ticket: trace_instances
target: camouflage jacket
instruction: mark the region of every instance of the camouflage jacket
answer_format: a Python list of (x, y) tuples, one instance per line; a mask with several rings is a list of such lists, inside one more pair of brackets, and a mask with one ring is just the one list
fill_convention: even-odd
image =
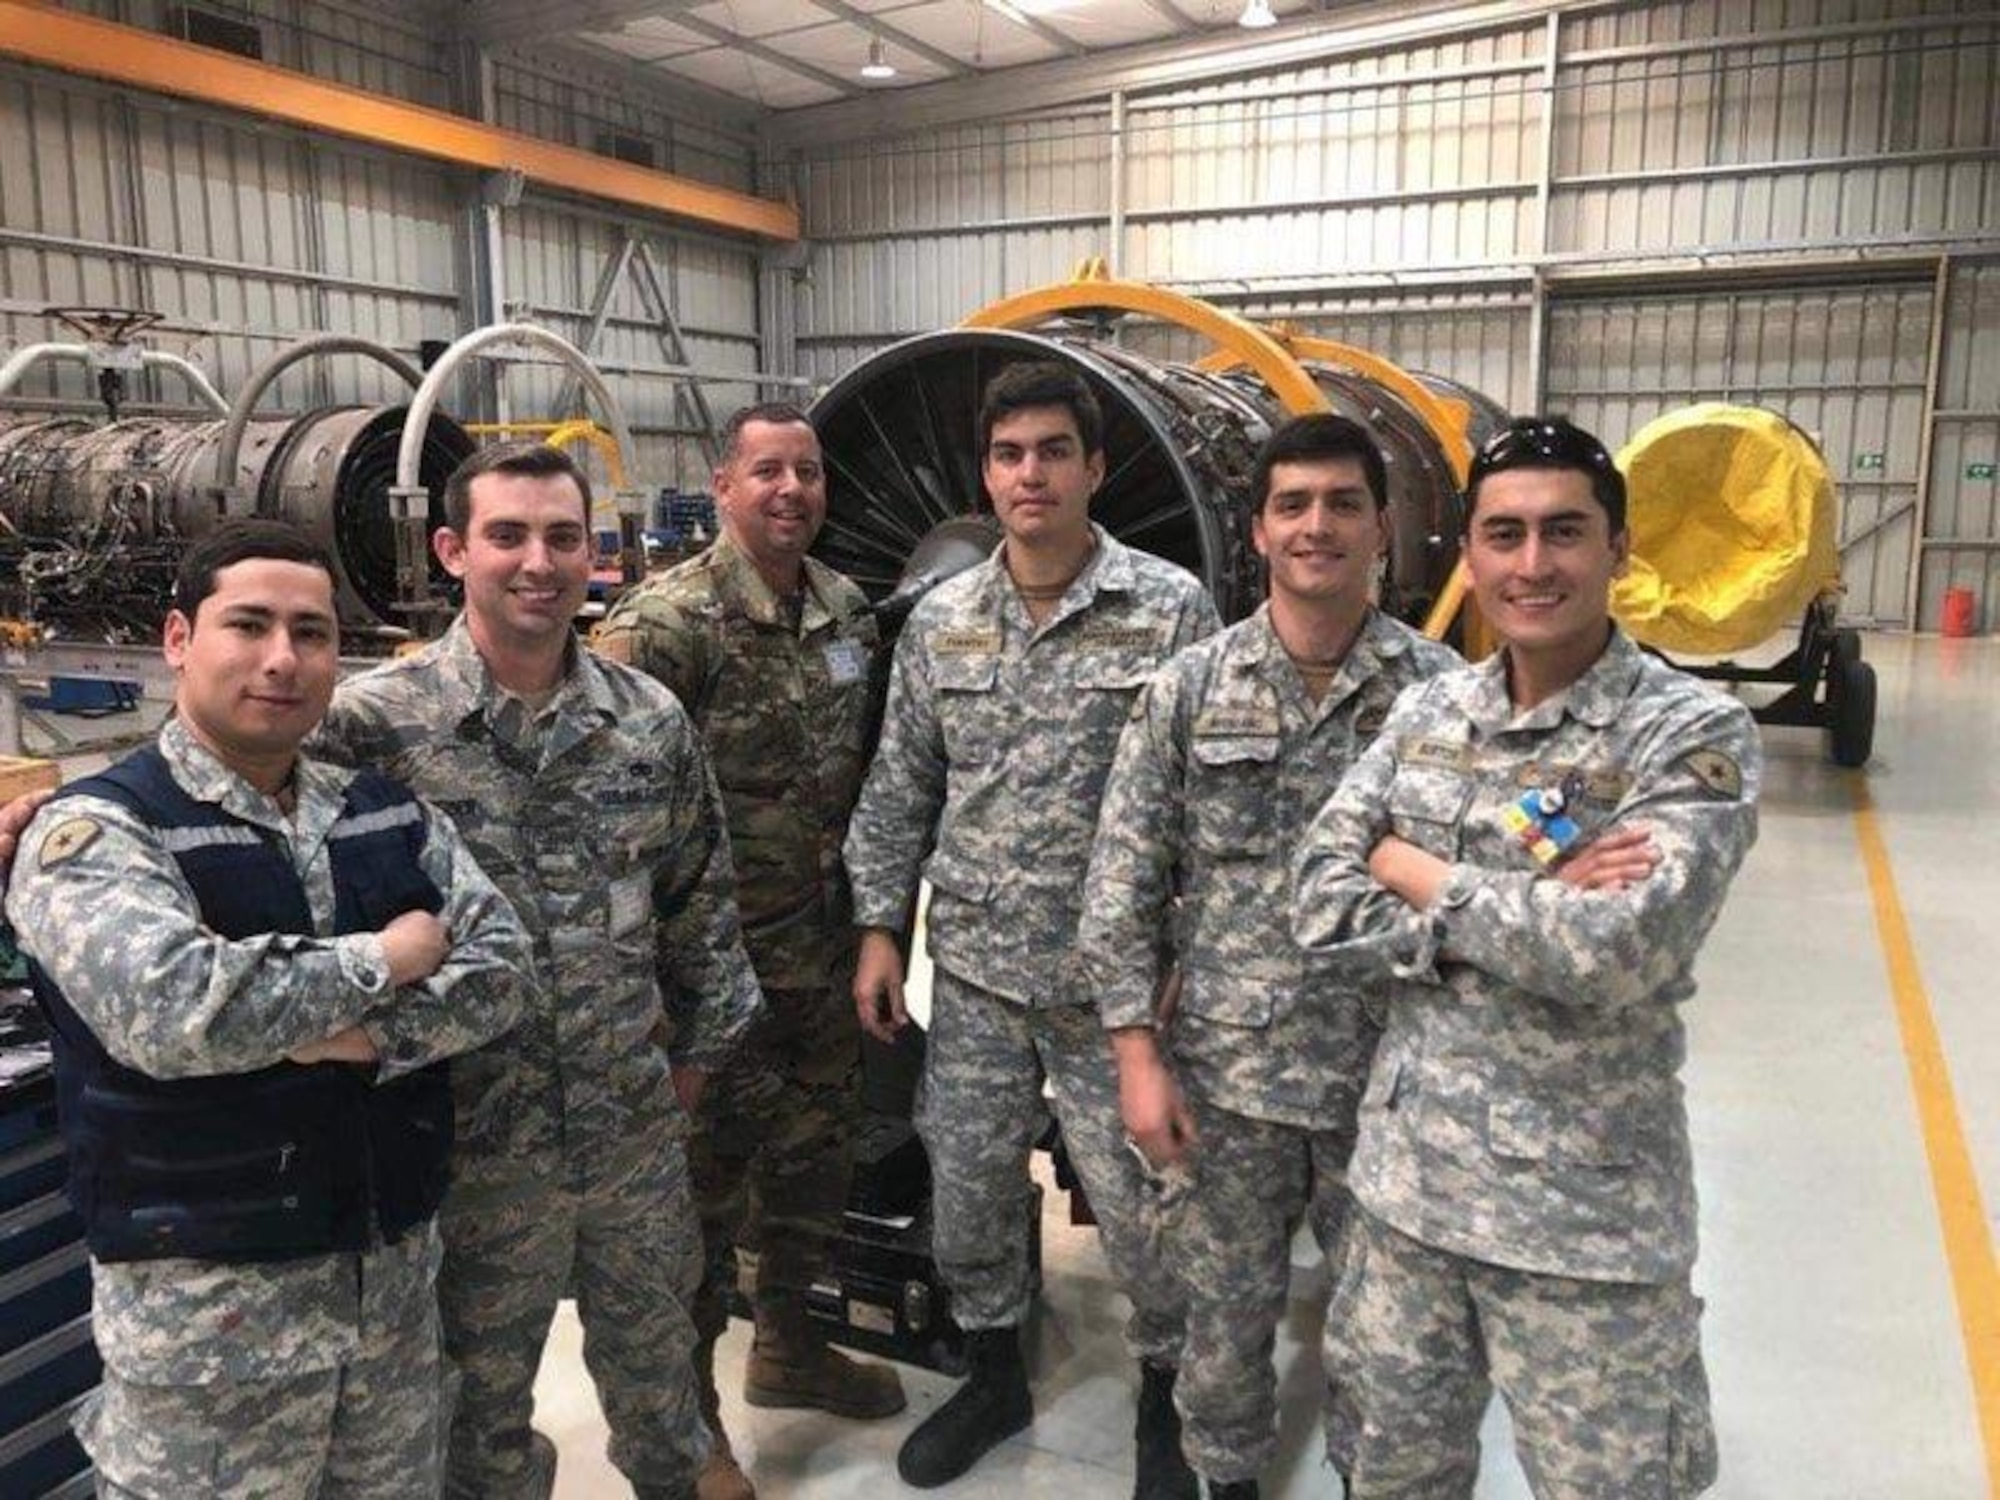
[[(1761, 752), (1754, 724), (1742, 704), (1653, 659), (1619, 631), (1598, 661), (1564, 693), (1517, 715), (1510, 704), (1503, 655), (1410, 689), (1307, 833), (1297, 866), (1293, 933), (1305, 948), (1374, 965), (1391, 983), (1387, 1023), (1364, 1095), (1350, 1183), (1359, 1200), (1382, 1219), (1422, 1242), (1505, 1266), (1582, 1278), (1658, 1283), (1685, 1272), (1696, 1255), (1695, 1203), (1680, 1069), (1686, 1045), (1678, 1006), (1693, 995), (1693, 961), (1755, 836)], [(1582, 838), (1615, 826), (1647, 826), (1662, 858), (1650, 878), (1622, 892), (1581, 893), (1545, 873), (1507, 818), (1526, 792), (1559, 787)], [(1421, 913), (1370, 880), (1368, 853), (1392, 832), (1452, 864), (1438, 901)]]
[[(1297, 837), (1383, 722), (1398, 693), (1410, 683), (1462, 664), (1454, 652), (1373, 611), (1323, 699), (1315, 706), (1270, 623), (1268, 604), (1247, 620), (1180, 653), (1147, 687), (1121, 741), (1104, 799), (1087, 881), (1078, 946), (1107, 1028), (1151, 1025), (1158, 983), (1178, 961), (1184, 985), (1166, 1043), (1180, 1081), (1221, 1107), (1250, 1117), (1309, 1128), (1349, 1129), (1377, 1031), (1338, 960), (1310, 959), (1292, 942), (1289, 919), (1290, 861)], [(1166, 942), (1177, 897), (1178, 954)]]
[[(271, 833), (300, 874), (318, 934), (227, 940), (203, 927), (193, 891), (157, 834), (122, 805), (82, 793), (44, 809), (23, 836), (6, 904), (24, 949), (40, 963), (115, 1060), (157, 1078), (249, 1072), (282, 1061), (286, 1051), (358, 1023), (371, 1031), (389, 1077), (486, 1043), (512, 1025), (524, 1006), (528, 938), (506, 901), (473, 862), (448, 819), (431, 813), (421, 863), (440, 890), (454, 946), (439, 970), (422, 984), (390, 988), (379, 937), (362, 933), (332, 936), (335, 902), (328, 842), (352, 773), (304, 758), (297, 763), (295, 812), (290, 819), (171, 719), (158, 740), (171, 772), (187, 793)], [(435, 1229), (427, 1227), (387, 1247), (265, 1264), (220, 1264), (175, 1258), (94, 1265), (94, 1332), (106, 1362), (129, 1381), (177, 1384), (286, 1376), (331, 1369), (359, 1354), (364, 1328), (406, 1319), (431, 1297), (438, 1253)]]
[(674, 691), (703, 735), (724, 801), (737, 879), (737, 901), (749, 953), (764, 986), (776, 988), (823, 988), (848, 966), (855, 940), (841, 846), (865, 766), (871, 661), (880, 641), (864, 595), (850, 581), (809, 557), (797, 618), (726, 535), (705, 552), (625, 594), (594, 633), (593, 642), (604, 656), (641, 668)]
[(458, 1125), (453, 1199), (532, 1191), (552, 1177), (604, 1165), (621, 1150), (656, 1150), (659, 1130), (686, 1128), (668, 1076), (672, 1060), (713, 1068), (724, 1061), (760, 1011), (762, 997), (742, 946), (732, 897), (733, 877), (719, 798), (699, 741), (678, 701), (643, 674), (577, 649), (555, 699), (531, 722), (523, 704), (497, 688), (460, 618), (439, 642), (341, 684), (323, 733), (327, 747), (349, 760), (379, 766), (450, 812), (480, 864), (514, 903), (533, 940), (538, 983), (522, 1023), (504, 1040), (462, 1060), (454, 1070)]
[(1096, 552), (1042, 627), (1036, 628), (1005, 570), (1000, 553), (940, 586), (917, 605), (897, 643), (881, 740), (845, 844), (858, 924), (901, 930), (921, 876), (934, 888), (926, 933), (932, 959), (956, 975), (1016, 1002), (1041, 1006), (1088, 1002), (1073, 952), (1083, 881), (1105, 780), (1136, 693), (1175, 651), (1219, 628), (1214, 606), (1186, 570), (1120, 544), (1099, 527)]

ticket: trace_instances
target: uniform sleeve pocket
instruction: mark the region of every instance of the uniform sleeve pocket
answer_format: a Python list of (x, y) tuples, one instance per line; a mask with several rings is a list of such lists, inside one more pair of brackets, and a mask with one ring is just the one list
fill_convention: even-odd
[(1180, 1004), (1188, 1014), (1207, 1021), (1249, 1028), (1263, 1028), (1270, 1024), (1274, 1008), (1273, 996), (1269, 986), (1193, 969), (1189, 973)]
[(992, 888), (992, 877), (986, 870), (954, 853), (940, 850), (933, 854), (924, 867), (924, 878), (937, 890), (964, 901), (983, 904), (990, 899)]
[(1468, 784), (1462, 777), (1429, 771), (1413, 773), (1406, 769), (1394, 779), (1387, 801), (1394, 826), (1400, 832), (1457, 823), (1470, 796)]
[(1615, 1168), (1633, 1165), (1637, 1158), (1637, 1133), (1630, 1118), (1601, 1107), (1528, 1098), (1495, 1100), (1488, 1107), (1488, 1145), (1495, 1155), (1522, 1160), (1598, 1168)]

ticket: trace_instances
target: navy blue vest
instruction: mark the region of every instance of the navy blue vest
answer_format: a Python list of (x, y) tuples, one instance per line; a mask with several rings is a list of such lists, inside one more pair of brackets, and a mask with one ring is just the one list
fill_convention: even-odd
[[(389, 1242), (434, 1215), (446, 1185), (453, 1120), (448, 1071), (442, 1062), (378, 1086), (365, 1066), (281, 1064), (246, 1074), (160, 1080), (116, 1063), (44, 972), (31, 969), (36, 995), (52, 1022), (61, 1124), (68, 1155), (70, 1197), (85, 1225), (91, 1253), (102, 1262), (184, 1257), (226, 1262), (260, 1262), (366, 1248), (375, 1236)], [(203, 923), (227, 939), (315, 932), (307, 896), (288, 856), (269, 832), (186, 794), (156, 747), (149, 747), (58, 794), (94, 796), (123, 806), (153, 828), (194, 890)], [(419, 805), (406, 789), (377, 773), (363, 772), (351, 782), (329, 841), (338, 934), (375, 931), (409, 910), (440, 911), (443, 898), (418, 861), (428, 831)]]

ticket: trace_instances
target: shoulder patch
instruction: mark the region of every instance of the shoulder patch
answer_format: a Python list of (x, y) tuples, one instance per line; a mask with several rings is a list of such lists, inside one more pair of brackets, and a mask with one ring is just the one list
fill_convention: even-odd
[(602, 658), (629, 666), (636, 665), (635, 632), (622, 626), (607, 631), (601, 627), (593, 631), (589, 639), (589, 644), (593, 651)]
[(1690, 753), (1684, 757), (1682, 762), (1695, 777), (1713, 792), (1729, 798), (1740, 798), (1743, 790), (1741, 769), (1735, 760), (1721, 751), (1713, 749), (1702, 749)]
[(98, 820), (85, 816), (67, 818), (54, 828), (42, 841), (38, 855), (38, 869), (45, 871), (57, 866), (87, 849), (101, 835), (102, 827)]
[(998, 653), (1002, 649), (1003, 640), (1000, 631), (972, 630), (940, 630), (930, 635), (928, 645), (936, 655), (974, 655)]

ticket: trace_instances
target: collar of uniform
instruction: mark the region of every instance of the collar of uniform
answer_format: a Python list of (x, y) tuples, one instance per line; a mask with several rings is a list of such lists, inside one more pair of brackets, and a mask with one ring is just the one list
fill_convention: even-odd
[(1643, 663), (1642, 653), (1614, 621), (1607, 646), (1596, 661), (1570, 687), (1523, 714), (1517, 714), (1507, 688), (1506, 649), (1499, 650), (1469, 673), (1463, 703), (1469, 714), (1487, 730), (1554, 727), (1565, 715), (1597, 729), (1611, 724), (1630, 695)]
[(294, 763), (294, 820), (287, 820), (273, 802), (200, 742), (179, 717), (169, 717), (161, 727), (157, 745), (175, 780), (191, 796), (244, 821), (290, 833), (320, 821), (330, 822), (350, 773), (299, 754)]
[[(1406, 638), (1380, 610), (1371, 605), (1342, 665), (1342, 671), (1361, 681), (1373, 675), (1380, 661), (1402, 654), (1409, 648)], [(1244, 634), (1238, 662), (1256, 668), (1273, 661), (1290, 667), (1290, 659), (1270, 620), (1270, 607), (1268, 599), (1244, 623), (1250, 627)]]
[[(779, 595), (773, 590), (748, 557), (724, 532), (712, 543), (709, 553), (719, 596), (758, 625), (782, 628), (787, 624)], [(835, 617), (829, 598), (829, 570), (809, 556), (803, 560), (801, 632), (806, 634), (833, 621)]]
[[(1136, 571), (1130, 549), (1095, 522), (1091, 522), (1091, 529), (1095, 542), (1093, 552), (1071, 587), (1082, 584), (1091, 599), (1099, 591), (1128, 592), (1136, 586)], [(982, 601), (995, 612), (995, 619), (1013, 590), (1005, 559), (1005, 541), (995, 547), (981, 566), (988, 570), (979, 582)]]
[[(484, 716), (504, 695), (473, 642), (465, 616), (461, 613), (437, 644), (434, 661), (438, 674), (438, 695), (445, 720), (455, 725)], [(581, 711), (602, 719), (616, 719), (618, 709), (602, 662), (591, 652), (579, 650), (574, 640), (568, 642), (564, 677), (551, 704), (565, 715)]]

